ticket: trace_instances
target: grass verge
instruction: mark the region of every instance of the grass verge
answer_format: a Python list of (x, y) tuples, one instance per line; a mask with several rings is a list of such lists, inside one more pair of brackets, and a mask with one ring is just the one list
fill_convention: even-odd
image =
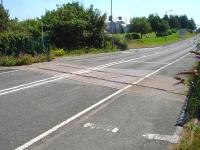
[[(182, 137), (180, 141), (177, 145), (175, 145), (173, 149), (176, 150), (200, 150), (200, 124), (197, 119), (194, 120), (196, 121), (192, 120), (186, 125), (185, 124), (184, 131)], [(199, 120), (200, 114), (200, 62), (199, 62), (196, 67), (195, 70), (197, 70), (197, 72), (191, 76), (188, 82), (191, 87), (191, 91), (188, 95), (189, 105), (188, 104), (188, 109), (190, 116), (191, 120), (192, 118), (198, 118)]]
[(184, 128), (184, 133), (183, 131), (182, 137), (180, 141), (180, 143), (179, 143), (172, 148), (175, 150), (200, 150), (200, 123), (195, 121), (196, 120), (193, 120), (187, 124)]
[(9, 56), (0, 56), (0, 66), (16, 66), (29, 65), (35, 63), (44, 62), (52, 60), (52, 58), (50, 58), (46, 55), (39, 55), (32, 57), (34, 56), (30, 55), (26, 54), (27, 55), (17, 56), (19, 57)]
[(128, 41), (128, 48), (131, 49), (138, 48), (153, 47), (166, 45), (170, 44), (186, 39), (190, 38), (196, 35), (197, 34), (192, 34), (188, 32), (187, 33), (184, 37), (185, 38), (180, 38), (179, 34), (178, 33), (174, 33), (171, 35), (164, 37), (156, 37), (155, 34), (150, 34), (149, 36), (145, 37), (142, 39), (132, 40)]

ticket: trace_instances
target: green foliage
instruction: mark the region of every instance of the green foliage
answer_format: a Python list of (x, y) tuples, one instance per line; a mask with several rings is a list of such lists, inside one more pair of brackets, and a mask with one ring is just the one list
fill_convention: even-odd
[(189, 82), (193, 83), (191, 85), (192, 91), (190, 92), (188, 98), (189, 96), (189, 110), (191, 114), (191, 115), (195, 115), (196, 113), (200, 111), (200, 73), (199, 75), (200, 71), (200, 63), (197, 64), (197, 65), (198, 75), (196, 75), (192, 76), (190, 80), (192, 80)]
[(127, 33), (125, 36), (126, 41), (127, 40), (140, 39), (140, 35), (136, 33)]
[(105, 45), (103, 45), (104, 35), (103, 35), (105, 23), (106, 16), (105, 14), (101, 15), (100, 11), (96, 9), (94, 9), (92, 5), (89, 9), (86, 9), (77, 2), (76, 2), (65, 4), (61, 6), (58, 6), (56, 10), (51, 11), (47, 11), (45, 15), (41, 18), (42, 21), (45, 25), (45, 31), (50, 33), (51, 41), (51, 42), (55, 44), (55, 46), (59, 48), (70, 49), (78, 49), (86, 47), (94, 47), (101, 48)]
[[(24, 54), (26, 55), (16, 56), (18, 57), (14, 56), (0, 56), (0, 66), (14, 66), (29, 65), (33, 63), (35, 63), (49, 61), (49, 58), (45, 55), (37, 55), (33, 57), (32, 55)], [(51, 57), (50, 59), (52, 59)]]
[(163, 20), (162, 19), (158, 25), (157, 31), (157, 35), (160, 34), (160, 35), (167, 36), (168, 35), (169, 25), (167, 21)]
[(8, 26), (9, 19), (9, 15), (8, 10), (5, 10), (3, 6), (0, 4), (0, 33), (6, 30), (7, 30)]
[(128, 48), (128, 44), (126, 40), (124, 39), (126, 38), (121, 38), (115, 37), (114, 39), (114, 43), (117, 48), (121, 50), (127, 50)]
[(25, 31), (26, 32), (30, 34), (30, 36), (33, 36), (31, 37), (36, 38), (41, 37), (41, 28), (42, 24), (39, 20), (33, 19), (27, 19), (27, 20), (19, 22), (19, 26), (23, 27)]
[(187, 124), (184, 128), (184, 131), (182, 137), (180, 141), (177, 145), (175, 145), (173, 149), (176, 150), (200, 150), (200, 125), (199, 123), (197, 124), (193, 122), (196, 122), (192, 120), (191, 122)]
[(132, 32), (139, 33), (141, 34), (141, 39), (144, 33), (145, 34), (152, 32), (151, 31), (151, 27), (149, 23), (147, 18), (145, 17), (143, 17), (139, 18), (141, 17), (137, 17), (132, 19), (130, 25), (131, 23), (131, 27), (130, 27)]
[(187, 28), (193, 30), (197, 29), (196, 28), (196, 25), (193, 19), (193, 18), (190, 19), (190, 21), (186, 15), (183, 15), (179, 17), (179, 20), (181, 28)]
[(65, 54), (65, 53), (64, 49), (54, 49), (56, 50), (51, 50), (51, 55), (55, 56), (56, 57), (64, 56)]
[(169, 22), (170, 29), (180, 29), (179, 17), (177, 16), (170, 15)]
[(157, 32), (157, 31), (159, 27), (159, 25), (161, 21), (161, 18), (157, 15), (159, 14), (153, 15), (155, 14), (150, 14), (148, 18), (148, 20), (151, 26), (153, 32), (154, 31), (156, 34)]
[[(0, 55), (8, 55), (17, 56), (23, 54), (32, 54), (32, 55), (44, 53), (42, 41), (41, 39), (35, 39), (26, 35), (22, 33), (8, 32), (4, 32), (4, 33), (0, 35)], [(44, 44), (47, 46), (48, 46), (48, 43)]]

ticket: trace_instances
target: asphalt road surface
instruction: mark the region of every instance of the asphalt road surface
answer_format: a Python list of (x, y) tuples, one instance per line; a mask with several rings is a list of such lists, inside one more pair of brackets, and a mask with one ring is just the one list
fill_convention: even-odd
[(141, 49), (124, 51), (113, 53), (74, 57), (60, 58), (48, 63), (34, 64), (29, 66), (9, 68), (0, 68), (0, 150), (24, 149), (44, 150), (162, 150), (169, 149), (172, 143), (177, 143), (179, 128), (175, 127), (176, 120), (182, 108), (185, 98), (185, 92), (187, 89), (182, 85), (174, 85), (177, 81), (173, 78), (177, 73), (191, 69), (195, 61), (193, 56), (187, 52), (195, 49), (194, 39), (190, 39), (178, 43), (162, 47)]

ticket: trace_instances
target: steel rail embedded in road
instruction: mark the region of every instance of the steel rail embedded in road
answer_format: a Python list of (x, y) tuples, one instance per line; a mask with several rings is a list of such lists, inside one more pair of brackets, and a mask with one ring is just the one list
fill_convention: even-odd
[(71, 77), (75, 75), (80, 75), (86, 73), (88, 73), (92, 71), (98, 70), (112, 66), (121, 64), (135, 61), (140, 59), (157, 55), (170, 51), (174, 50), (175, 49), (172, 49), (163, 51), (159, 52), (156, 52), (152, 54), (146, 55), (144, 55), (140, 57), (132, 59), (126, 60), (122, 60), (114, 62), (112, 62), (98, 66), (86, 69), (84, 69), (74, 72), (72, 72), (68, 74), (63, 74), (61, 75), (48, 78), (36, 81), (24, 84), (1, 90), (0, 91), (0, 96), (7, 95), (5, 94), (13, 93), (18, 91), (23, 90), (30, 88), (34, 88), (34, 87), (42, 85), (53, 82), (57, 81), (62, 79)]
[(190, 54), (188, 53), (170, 63), (164, 66), (149, 74), (142, 78), (141, 78), (135, 82), (134, 82), (130, 85), (128, 85), (122, 89), (119, 90), (112, 94), (100, 101), (84, 110), (68, 119), (57, 125), (45, 132), (36, 137), (19, 147), (14, 150), (23, 150), (30, 147), (31, 146), (36, 143), (40, 141), (49, 135), (53, 133), (59, 129), (65, 126), (71, 122), (82, 116), (87, 113), (101, 105), (112, 98), (128, 89), (132, 87), (132, 86), (137, 84), (148, 78), (164, 69), (172, 65), (181, 60)]

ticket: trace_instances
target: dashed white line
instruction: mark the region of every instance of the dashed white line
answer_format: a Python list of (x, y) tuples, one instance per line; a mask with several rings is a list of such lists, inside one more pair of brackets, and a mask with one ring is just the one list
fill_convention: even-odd
[(137, 84), (144, 80), (144, 79), (148, 78), (153, 75), (157, 73), (167, 67), (181, 60), (190, 54), (187, 54), (172, 62), (149, 74), (143, 78), (140, 79), (132, 84), (127, 86), (122, 89), (119, 90), (105, 98), (93, 105), (84, 110), (68, 119), (57, 125), (45, 132), (36, 137), (19, 147), (14, 150), (23, 150), (31, 146), (39, 141), (43, 139), (54, 132), (70, 123), (71, 122), (87, 113), (101, 105), (115, 96), (121, 93), (131, 87), (135, 84)]

